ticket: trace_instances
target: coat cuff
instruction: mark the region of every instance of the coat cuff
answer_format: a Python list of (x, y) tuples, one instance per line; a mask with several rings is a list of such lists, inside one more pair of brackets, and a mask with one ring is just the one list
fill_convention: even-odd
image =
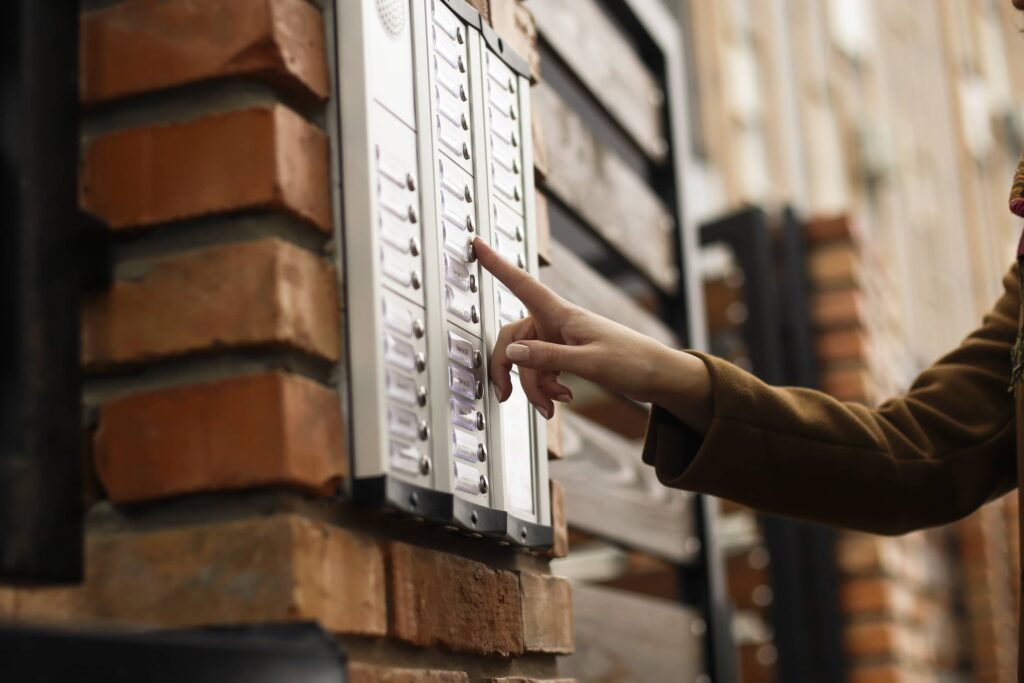
[(744, 378), (745, 372), (728, 362), (702, 353), (691, 352), (705, 363), (709, 372), (711, 386), (712, 418), (707, 433), (702, 437), (665, 409), (657, 405), (653, 405), (648, 424), (642, 458), (646, 464), (653, 466), (660, 482), (667, 486), (717, 495), (727, 493), (731, 487), (729, 483), (732, 464), (738, 454), (744, 454), (747, 467), (752, 463), (748, 456), (761, 450), (762, 444), (756, 430), (729, 417), (737, 406), (750, 405)]

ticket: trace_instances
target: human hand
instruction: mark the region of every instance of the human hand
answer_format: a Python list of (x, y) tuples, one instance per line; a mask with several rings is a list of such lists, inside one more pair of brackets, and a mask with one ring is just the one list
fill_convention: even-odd
[(695, 356), (671, 349), (651, 338), (564, 300), (526, 272), (503, 259), (478, 237), (473, 244), (479, 263), (513, 293), (529, 311), (527, 318), (502, 326), (491, 357), (490, 374), (499, 401), (507, 400), (512, 392), (511, 368), (518, 365), (522, 387), (529, 400), (546, 419), (553, 415), (553, 401), (572, 402), (572, 392), (558, 381), (561, 372), (568, 372), (638, 401), (660, 404), (699, 432), (705, 431), (710, 418), (710, 380), (704, 363)]

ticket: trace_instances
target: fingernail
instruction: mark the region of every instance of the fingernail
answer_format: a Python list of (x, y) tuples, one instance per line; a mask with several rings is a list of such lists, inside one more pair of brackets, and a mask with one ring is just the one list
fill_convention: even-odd
[(492, 384), (492, 389), (495, 396), (498, 401), (501, 402), (501, 391), (498, 386), (497, 384)]
[(542, 406), (537, 406), (536, 408), (539, 413), (546, 419), (550, 419), (550, 412), (546, 407)]
[(569, 404), (573, 401), (573, 396), (569, 393), (564, 393), (558, 395), (554, 397), (554, 400), (558, 401), (562, 403)]
[(506, 353), (509, 359), (515, 362), (524, 362), (529, 360), (529, 347), (522, 344), (517, 344), (509, 344), (506, 349)]

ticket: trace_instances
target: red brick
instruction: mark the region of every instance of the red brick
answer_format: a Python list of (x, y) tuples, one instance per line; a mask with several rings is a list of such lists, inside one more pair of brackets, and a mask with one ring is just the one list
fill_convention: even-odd
[(829, 369), (823, 373), (821, 379), (823, 391), (842, 401), (869, 403), (873, 402), (878, 392), (872, 376), (868, 370), (858, 367), (851, 368), (835, 368)]
[(390, 602), (392, 613), (391, 633), (393, 637), (421, 646), (441, 645), (450, 649), (508, 656), (524, 652), (523, 621), (518, 577), (510, 571), (492, 569), (484, 564), (450, 554), (396, 542), (390, 545)]
[(463, 672), (459, 672), (419, 669), (400, 669), (379, 667), (354, 662), (349, 665), (349, 683), (469, 683), (469, 676)]
[(523, 605), (523, 623), (524, 643), (527, 651), (560, 654), (573, 653), (575, 644), (574, 637), (571, 586), (567, 580), (559, 577), (521, 572), (520, 577)]
[(235, 377), (221, 381), (156, 390), (117, 398), (102, 406), (96, 442), (97, 470), (111, 500), (120, 504), (182, 494), (285, 484), (328, 494), (346, 473), (346, 452), (338, 396), (334, 391), (303, 377), (275, 372)]
[(564, 486), (556, 480), (550, 480), (550, 502), (553, 533), (553, 545), (550, 553), (552, 557), (559, 558), (567, 557), (569, 553), (569, 537)]
[(818, 286), (845, 287), (856, 283), (860, 273), (858, 250), (850, 245), (840, 243), (833, 246), (828, 246), (811, 250), (808, 257), (808, 270), (812, 281)]
[(270, 517), (168, 529), (109, 534), (90, 534), (87, 540), (86, 579), (82, 586), (72, 588), (20, 589), (15, 600), (18, 618), (54, 620), (79, 619), (114, 619), (140, 625), (183, 627), (219, 624), (316, 621), (332, 632), (376, 636), (386, 633), (386, 607), (383, 552), (375, 542), (339, 528), (290, 514)]
[(156, 262), (138, 279), (116, 281), (110, 290), (88, 300), (83, 309), (82, 338), (82, 362), (89, 367), (101, 367), (113, 364), (142, 362), (212, 349), (263, 346), (288, 346), (335, 362), (339, 355), (339, 329), (337, 289), (332, 269), (316, 255), (276, 238), (257, 241), (222, 245), (176, 255)]
[(81, 99), (90, 104), (191, 83), (238, 76), (258, 79), (278, 86), (310, 102), (324, 102), (328, 97), (328, 79), (322, 13), (306, 0), (174, 0), (166, 1), (144, 0), (140, 2), (128, 2), (84, 14), (81, 21)]
[(861, 360), (867, 358), (869, 350), (867, 336), (859, 330), (843, 330), (822, 333), (818, 335), (815, 342), (816, 352), (819, 359), (828, 362), (834, 361)]
[(840, 607), (845, 614), (862, 616), (870, 614), (887, 616), (893, 618), (910, 618), (915, 608), (913, 597), (906, 587), (898, 581), (885, 578), (847, 580), (843, 582), (840, 589)]
[(839, 290), (821, 292), (814, 295), (811, 302), (812, 314), (812, 319), (815, 325), (821, 328), (827, 328), (846, 327), (862, 325), (866, 318), (864, 297), (857, 288), (847, 288)]
[(805, 234), (808, 240), (815, 243), (836, 242), (856, 242), (859, 238), (859, 231), (849, 215), (839, 215), (828, 217), (819, 217), (808, 220), (805, 226)]
[(113, 229), (137, 228), (207, 215), (256, 210), (283, 211), (326, 232), (331, 229), (327, 138), (321, 131), (282, 105), (266, 105), (204, 117), (183, 123), (161, 124), (109, 133), (94, 140), (85, 151), (79, 199), (84, 209), (104, 220)]

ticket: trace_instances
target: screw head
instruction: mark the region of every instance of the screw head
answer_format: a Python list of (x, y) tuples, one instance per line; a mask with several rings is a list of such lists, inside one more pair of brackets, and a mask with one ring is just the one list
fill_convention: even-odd
[(473, 526), (476, 526), (478, 522), (478, 515), (476, 511), (473, 511), (470, 516), (470, 520)]
[(485, 475), (481, 475), (479, 482), (479, 490), (481, 494), (487, 493), (488, 489), (488, 483), (487, 479)]

